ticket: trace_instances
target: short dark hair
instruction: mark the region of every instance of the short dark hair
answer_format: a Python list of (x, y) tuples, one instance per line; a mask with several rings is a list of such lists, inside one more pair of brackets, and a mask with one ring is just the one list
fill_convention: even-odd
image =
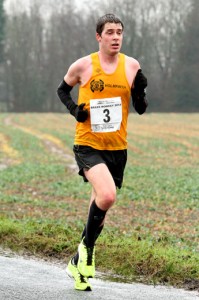
[(96, 31), (100, 36), (102, 32), (106, 23), (114, 23), (119, 24), (117, 23), (121, 24), (122, 28), (123, 29), (124, 29), (124, 25), (120, 19), (116, 16), (114, 14), (108, 13), (110, 14), (105, 14), (105, 15), (99, 18), (96, 24)]

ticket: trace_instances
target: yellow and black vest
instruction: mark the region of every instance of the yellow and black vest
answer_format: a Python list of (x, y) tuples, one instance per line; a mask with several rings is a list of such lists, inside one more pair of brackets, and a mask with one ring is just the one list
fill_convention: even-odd
[(83, 123), (77, 122), (76, 129), (74, 144), (79, 145), (83, 145), (90, 146), (96, 149), (101, 150), (122, 150), (127, 148), (127, 122), (129, 110), (130, 97), (131, 93), (131, 88), (127, 80), (125, 70), (125, 55), (119, 52), (119, 56), (118, 65), (116, 69), (113, 73), (109, 74), (105, 73), (101, 67), (99, 57), (97, 52), (91, 54), (93, 72), (91, 77), (87, 83), (79, 88), (78, 106), (82, 103), (86, 103), (84, 109), (88, 109), (90, 112), (90, 100), (97, 99), (103, 100), (104, 98), (121, 97), (122, 109), (122, 120), (121, 125), (119, 130), (112, 132), (93, 132), (91, 128), (91, 124), (90, 113), (87, 120)]

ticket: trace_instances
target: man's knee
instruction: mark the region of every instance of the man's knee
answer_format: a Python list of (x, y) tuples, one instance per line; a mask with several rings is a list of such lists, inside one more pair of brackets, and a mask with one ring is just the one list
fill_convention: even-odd
[(106, 210), (107, 210), (113, 205), (116, 200), (116, 189), (111, 189), (113, 190), (107, 189), (109, 190), (102, 190), (99, 195), (97, 195), (96, 199), (97, 203), (101, 209)]

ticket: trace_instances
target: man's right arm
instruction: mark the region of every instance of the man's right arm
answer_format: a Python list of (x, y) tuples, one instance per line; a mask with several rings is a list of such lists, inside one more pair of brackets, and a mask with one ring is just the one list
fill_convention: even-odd
[(83, 109), (85, 105), (85, 103), (83, 103), (78, 106), (73, 100), (70, 92), (75, 84), (78, 83), (78, 72), (75, 72), (76, 68), (75, 62), (69, 69), (63, 80), (58, 87), (57, 92), (59, 98), (66, 107), (69, 110), (70, 114), (74, 116), (78, 122), (84, 122), (88, 117), (88, 111)]

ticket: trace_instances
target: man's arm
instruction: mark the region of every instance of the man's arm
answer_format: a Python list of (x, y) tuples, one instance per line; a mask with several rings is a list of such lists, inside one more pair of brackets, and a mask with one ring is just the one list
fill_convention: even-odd
[(57, 92), (57, 93), (59, 97), (62, 102), (66, 107), (69, 110), (70, 114), (74, 116), (78, 122), (85, 122), (88, 117), (88, 111), (83, 109), (85, 105), (85, 103), (83, 103), (78, 106), (73, 100), (70, 93), (74, 85), (78, 83), (79, 79), (78, 78), (78, 70), (77, 63), (74, 63), (69, 69), (63, 80), (58, 87)]
[(134, 84), (134, 88), (131, 89), (131, 92), (133, 105), (135, 109), (138, 114), (142, 114), (145, 112), (148, 105), (148, 102), (147, 102), (145, 90), (147, 86), (147, 79), (143, 74), (141, 69), (139, 69), (135, 77)]

